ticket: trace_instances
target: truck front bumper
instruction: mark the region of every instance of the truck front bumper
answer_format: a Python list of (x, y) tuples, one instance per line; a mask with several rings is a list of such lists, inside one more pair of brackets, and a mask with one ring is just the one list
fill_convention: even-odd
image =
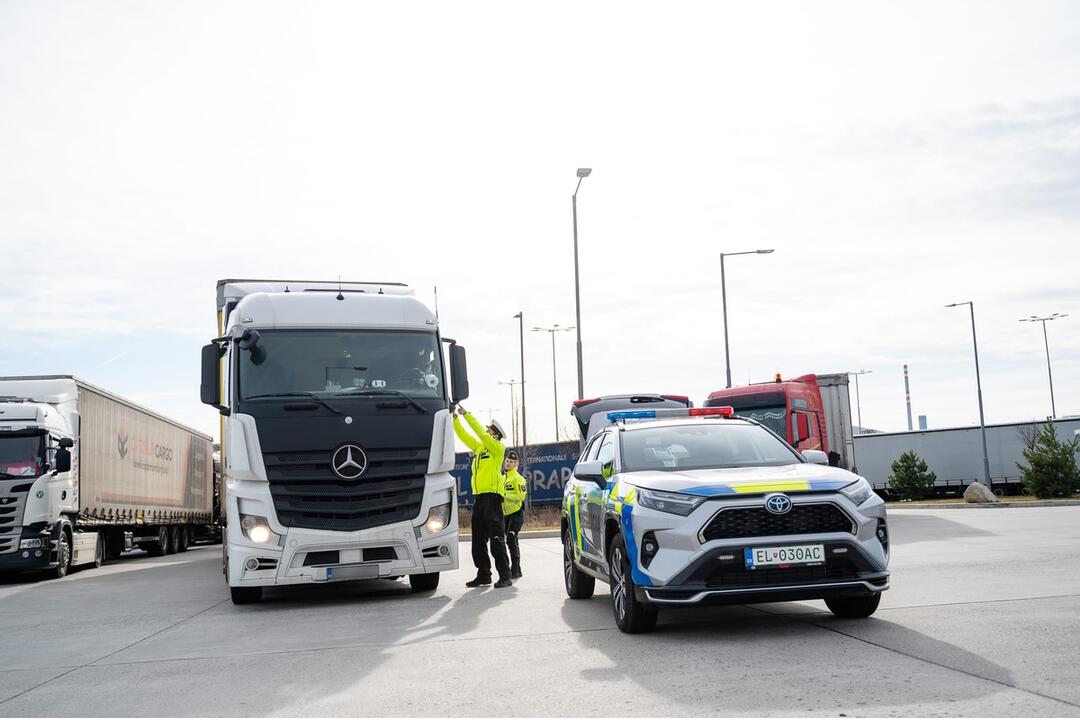
[[(52, 534), (23, 526), (20, 536), (12, 539), (14, 547), (8, 552), (0, 553), (0, 572), (12, 572), (42, 570), (55, 566), (54, 545)], [(37, 547), (23, 547), (24, 544), (33, 544)]]

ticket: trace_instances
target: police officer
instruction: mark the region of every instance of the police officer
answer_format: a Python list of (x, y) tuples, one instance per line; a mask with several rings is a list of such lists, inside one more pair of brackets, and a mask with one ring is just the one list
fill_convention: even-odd
[[(494, 419), (486, 429), (459, 404), (453, 421), (455, 432), (461, 440), (473, 453), (472, 470), (472, 488), (474, 499), (471, 528), (472, 532), (472, 557), (477, 570), (477, 577), (465, 584), (469, 587), (476, 587), (492, 584), (491, 566), (487, 548), (489, 543), (499, 577), (495, 584), (496, 588), (508, 587), (512, 584), (506, 546), (503, 507), (503, 468), (505, 448), (500, 441), (506, 436), (499, 423)], [(475, 438), (461, 425), (460, 416), (464, 418), (475, 433)]]
[(518, 456), (514, 450), (507, 450), (505, 464), (503, 512), (505, 517), (507, 544), (509, 550), (511, 569), (511, 577), (516, 579), (522, 577), (518, 536), (524, 522), (524, 502), (526, 494), (526, 480), (518, 471)]

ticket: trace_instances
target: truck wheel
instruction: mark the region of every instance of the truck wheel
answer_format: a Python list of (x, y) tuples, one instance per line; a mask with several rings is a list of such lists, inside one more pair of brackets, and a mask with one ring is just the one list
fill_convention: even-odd
[(58, 562), (57, 567), (50, 571), (50, 575), (58, 579), (64, 578), (67, 574), (70, 568), (71, 556), (71, 541), (70, 532), (66, 527), (60, 531), (56, 549)]
[(230, 587), (231, 602), (235, 605), (249, 604), (258, 603), (262, 597), (262, 587)]
[(179, 536), (179, 540), (176, 551), (182, 553), (188, 550), (190, 542), (188, 527), (186, 526), (180, 526), (178, 532)]
[(879, 604), (882, 593), (878, 592), (871, 595), (826, 599), (825, 603), (831, 612), (838, 617), (845, 618), (864, 618), (874, 614)]
[(158, 526), (157, 541), (153, 542), (146, 546), (148, 553), (152, 556), (159, 557), (170, 553), (171, 549), (169, 545), (169, 532), (167, 526)]
[(418, 574), (408, 575), (412, 593), (417, 593), (430, 591), (434, 591), (438, 586), (441, 573), (435, 572), (434, 573)]
[(566, 529), (563, 534), (563, 558), (564, 582), (567, 595), (572, 599), (590, 599), (594, 593), (595, 587), (595, 578), (577, 569), (573, 562), (573, 549), (569, 529)]
[(99, 568), (103, 565), (105, 557), (105, 541), (102, 533), (98, 533), (95, 548), (95, 555), (93, 565), (95, 568)]
[(613, 611), (618, 628), (627, 633), (639, 633), (652, 631), (656, 626), (658, 615), (657, 609), (644, 604), (637, 600), (624, 538), (621, 534), (615, 534), (609, 556), (609, 571)]
[(179, 526), (173, 525), (169, 527), (169, 546), (166, 554), (171, 554), (179, 552), (180, 537)]

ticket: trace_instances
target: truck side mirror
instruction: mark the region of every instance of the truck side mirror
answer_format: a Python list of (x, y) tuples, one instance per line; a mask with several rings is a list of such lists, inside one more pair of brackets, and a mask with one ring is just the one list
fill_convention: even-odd
[(220, 362), (221, 354), (220, 347), (216, 342), (202, 347), (201, 362), (201, 374), (200, 397), (203, 403), (213, 406), (223, 414), (229, 414), (228, 409), (219, 403), (220, 373)]
[(451, 399), (452, 403), (457, 404), (469, 397), (469, 386), (467, 373), (466, 352), (463, 346), (452, 343), (449, 349), (452, 390)]
[(58, 447), (63, 448), (69, 448), (73, 447), (74, 441), (70, 438), (60, 438), (58, 441)]
[(71, 453), (68, 449), (61, 447), (56, 450), (55, 457), (55, 468), (56, 472), (61, 473), (69, 472), (71, 469)]

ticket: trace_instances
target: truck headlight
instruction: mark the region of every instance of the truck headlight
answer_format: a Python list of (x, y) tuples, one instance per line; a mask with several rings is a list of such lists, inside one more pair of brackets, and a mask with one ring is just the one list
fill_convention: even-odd
[(270, 529), (268, 521), (265, 517), (246, 515), (240, 515), (240, 523), (243, 534), (249, 540), (255, 543), (262, 544), (280, 544), (281, 537)]
[(28, 538), (20, 540), (19, 549), (34, 549), (44, 547), (42, 538)]
[(704, 501), (704, 497), (677, 493), (637, 488), (638, 504), (651, 509), (683, 516), (687, 516)]
[(860, 505), (868, 499), (873, 493), (872, 487), (864, 478), (859, 479), (845, 487), (841, 488), (840, 492), (847, 496), (856, 506)]
[(451, 503), (440, 505), (430, 509), (429, 514), (424, 526), (427, 531), (432, 534), (440, 532), (446, 528), (449, 523), (451, 511)]

